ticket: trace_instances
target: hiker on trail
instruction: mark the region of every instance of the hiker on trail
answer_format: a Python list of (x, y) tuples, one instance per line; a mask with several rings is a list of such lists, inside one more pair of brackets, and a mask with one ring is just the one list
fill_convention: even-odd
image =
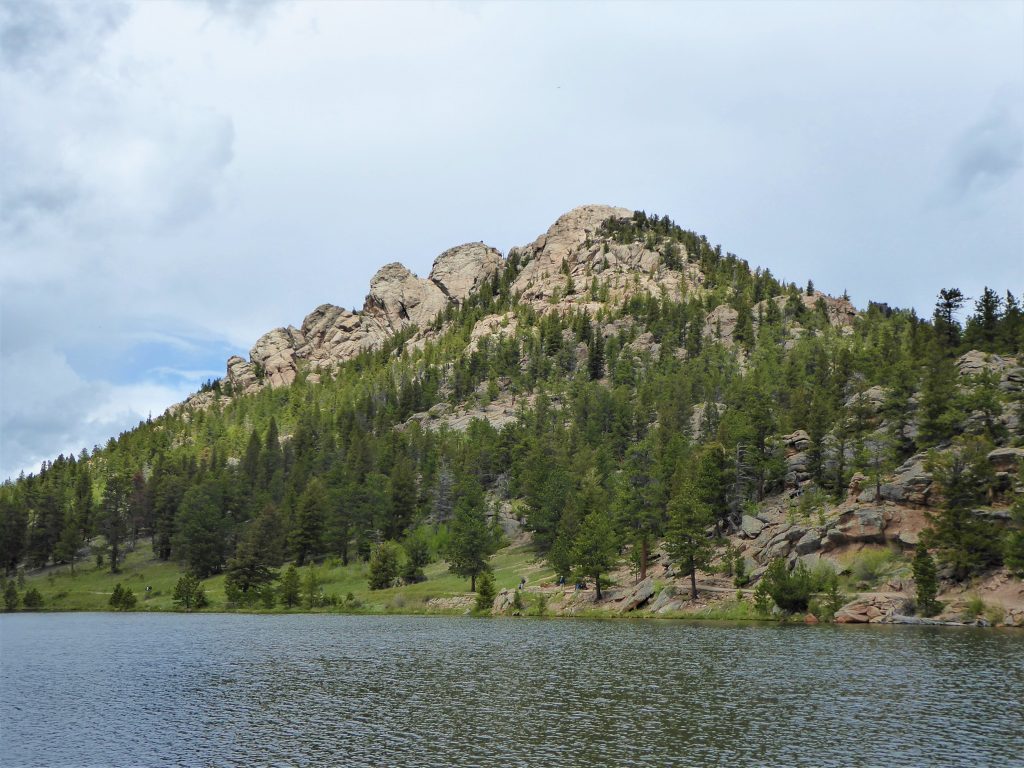
[(525, 588), (526, 582), (526, 581), (525, 577), (521, 577), (520, 583), (518, 588), (521, 590)]

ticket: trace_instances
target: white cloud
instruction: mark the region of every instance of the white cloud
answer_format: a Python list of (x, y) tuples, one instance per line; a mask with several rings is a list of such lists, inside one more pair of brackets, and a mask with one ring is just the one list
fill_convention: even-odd
[[(84, 438), (90, 444), (131, 425), (164, 395), (166, 406), (181, 396), (165, 368), (195, 373), (221, 369), (228, 352), (244, 353), (262, 332), (300, 319), (321, 302), (360, 306), (371, 274), (394, 259), (423, 274), (439, 251), (459, 242), (482, 239), (503, 249), (530, 241), (564, 210), (585, 202), (607, 202), (662, 212), (781, 276), (836, 292), (927, 310), (938, 288), (956, 285), (975, 296), (983, 282), (1020, 291), (1020, 256), (1024, 249), (1024, 175), (1014, 170), (1020, 155), (1020, 90), (1024, 10), (1019, 4), (771, 5), (682, 4), (569, 4), (361, 3), (69, 3), (0, 1), (0, 353), (19, 368), (19, 389), (3, 403), (17, 432), (0, 435), (5, 467), (31, 464)], [(121, 413), (112, 392), (133, 402)]]

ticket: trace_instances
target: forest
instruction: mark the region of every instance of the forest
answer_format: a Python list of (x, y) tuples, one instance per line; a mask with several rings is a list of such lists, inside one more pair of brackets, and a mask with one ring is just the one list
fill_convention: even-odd
[[(329, 557), (370, 562), (371, 586), (421, 580), (425, 565), (442, 559), (474, 589), (505, 537), (498, 519), (514, 519), (530, 532), (532, 548), (558, 575), (597, 583), (623, 559), (630, 559), (641, 578), (659, 541), (688, 574), (709, 565), (722, 536), (737, 529), (743, 515), (789, 484), (783, 436), (802, 430), (810, 437), (808, 472), (797, 483), (808, 498), (839, 501), (857, 473), (879, 484), (912, 455), (926, 453), (942, 494), (927, 541), (944, 579), (963, 580), (1001, 564), (1024, 573), (1024, 505), (985, 460), (992, 447), (1024, 444), (1024, 386), (1009, 387), (991, 370), (963, 376), (956, 360), (970, 349), (1011, 359), (1024, 349), (1024, 312), (1016, 295), (987, 288), (973, 300), (954, 287), (940, 291), (931, 317), (871, 302), (847, 328), (830, 321), (830, 308), (812, 285), (787, 284), (662, 217), (641, 213), (606, 222), (599, 236), (609, 243), (641, 243), (660, 254), (665, 268), (696, 267), (704, 280), (678, 300), (642, 292), (614, 302), (598, 274), (585, 284), (566, 273), (561, 293), (597, 310), (541, 311), (511, 290), (523, 263), (514, 249), (497, 277), (467, 300), (437, 315), (433, 338), (417, 349), (404, 333), (310, 381), (301, 373), (292, 385), (166, 413), (78, 455), (61, 456), (0, 487), (0, 556), (5, 574), (86, 560), (116, 572), (127, 552), (145, 540), (158, 560), (176, 563), (195, 581), (223, 573), (231, 606), (272, 605), (296, 567)], [(438, 405), (472, 411), (500, 401), (515, 409), (515, 417), (497, 425), (478, 417), (462, 430), (431, 422)], [(495, 315), (513, 319), (512, 330), (469, 342), (478, 320)], [(1017, 519), (1003, 526), (973, 511), (996, 500), (1014, 508)], [(727, 337), (708, 320), (723, 305), (736, 312)], [(226, 382), (214, 381), (205, 387), (230, 396)]]

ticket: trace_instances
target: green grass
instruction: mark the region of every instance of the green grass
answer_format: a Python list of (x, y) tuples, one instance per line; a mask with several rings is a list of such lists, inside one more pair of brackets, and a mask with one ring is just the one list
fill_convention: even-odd
[[(136, 549), (128, 554), (119, 574), (111, 574), (107, 567), (97, 568), (93, 562), (77, 562), (73, 575), (69, 566), (49, 568), (26, 578), (26, 588), (35, 586), (43, 595), (43, 610), (108, 611), (109, 596), (118, 582), (134, 591), (138, 601), (136, 610), (175, 611), (172, 596), (175, 585), (183, 570), (175, 563), (162, 562), (154, 557), (147, 542), (140, 542)], [(324, 595), (343, 601), (350, 592), (360, 604), (359, 611), (370, 613), (416, 613), (430, 611), (427, 600), (469, 594), (470, 580), (449, 573), (446, 562), (435, 562), (425, 569), (427, 580), (417, 584), (373, 591), (368, 588), (366, 563), (353, 563), (344, 567), (332, 559), (322, 563), (298, 569), (303, 580), (311, 567), (316, 569)], [(537, 558), (534, 552), (521, 544), (500, 550), (491, 560), (497, 588), (514, 588), (524, 576), (530, 586), (554, 579), (553, 571)], [(209, 611), (226, 611), (223, 574), (203, 580), (203, 587), (210, 602)], [(286, 610), (280, 606), (272, 611), (282, 612)], [(328, 607), (320, 610), (327, 611), (340, 610)], [(146, 586), (152, 587), (147, 597)]]

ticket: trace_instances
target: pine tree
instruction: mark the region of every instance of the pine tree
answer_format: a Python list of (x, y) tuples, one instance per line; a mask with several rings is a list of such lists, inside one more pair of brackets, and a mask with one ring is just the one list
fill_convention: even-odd
[(287, 568), (281, 581), (280, 589), (282, 602), (287, 608), (291, 608), (298, 604), (300, 597), (300, 576), (294, 564), (290, 564)]
[(121, 548), (128, 530), (129, 498), (131, 488), (130, 479), (122, 473), (113, 473), (107, 480), (103, 495), (100, 524), (102, 533), (106, 539), (109, 550), (110, 573), (118, 573), (121, 556)]
[(476, 591), (476, 579), (482, 573), (490, 569), (488, 561), (500, 543), (494, 532), (488, 525), (486, 517), (486, 505), (482, 488), (473, 477), (465, 477), (454, 490), (456, 500), (453, 518), (449, 530), (449, 540), (445, 555), (450, 570), (457, 575), (471, 578), (471, 591)]
[(485, 612), (490, 610), (494, 602), (496, 595), (496, 588), (493, 575), (489, 571), (485, 571), (480, 574), (477, 585), (477, 596), (475, 602), (475, 607), (478, 612)]
[(926, 543), (936, 549), (939, 562), (950, 567), (955, 580), (960, 581), (1000, 562), (1001, 555), (998, 536), (992, 523), (975, 513), (975, 507), (982, 504), (992, 481), (991, 467), (987, 460), (990, 444), (979, 438), (966, 438), (958, 441), (950, 451), (930, 454), (926, 464), (941, 492), (943, 504), (939, 511), (926, 513), (932, 525), (926, 536)]
[(172, 596), (173, 601), (178, 608), (182, 608), (187, 611), (197, 610), (207, 606), (208, 602), (200, 580), (192, 572), (181, 575), (175, 586)]
[(669, 503), (669, 521), (665, 544), (668, 554), (690, 578), (690, 591), (692, 600), (697, 598), (696, 570), (708, 567), (714, 552), (713, 542), (709, 539), (707, 531), (714, 523), (714, 517), (710, 509), (700, 501), (695, 488), (686, 478), (680, 477), (675, 482), (675, 488)]
[(393, 542), (387, 541), (381, 543), (374, 548), (370, 557), (369, 566), (368, 582), (371, 590), (387, 589), (393, 586), (399, 572), (399, 557), (398, 548)]
[(930, 616), (934, 614), (938, 607), (936, 600), (938, 585), (936, 566), (923, 541), (919, 541), (916, 548), (912, 566), (916, 589), (916, 599), (918, 610), (923, 616)]
[(20, 600), (16, 585), (14, 581), (7, 581), (3, 591), (4, 607), (7, 612), (11, 612), (17, 610)]
[(594, 509), (583, 519), (572, 550), (572, 558), (576, 571), (583, 576), (592, 578), (595, 584), (597, 601), (602, 600), (601, 576), (613, 569), (618, 561), (618, 538), (610, 514), (604, 509)]
[(327, 493), (320, 478), (314, 478), (307, 486), (299, 500), (296, 517), (296, 523), (289, 538), (290, 545), (297, 565), (301, 567), (305, 563), (307, 558), (321, 552), (324, 527), (327, 516)]

